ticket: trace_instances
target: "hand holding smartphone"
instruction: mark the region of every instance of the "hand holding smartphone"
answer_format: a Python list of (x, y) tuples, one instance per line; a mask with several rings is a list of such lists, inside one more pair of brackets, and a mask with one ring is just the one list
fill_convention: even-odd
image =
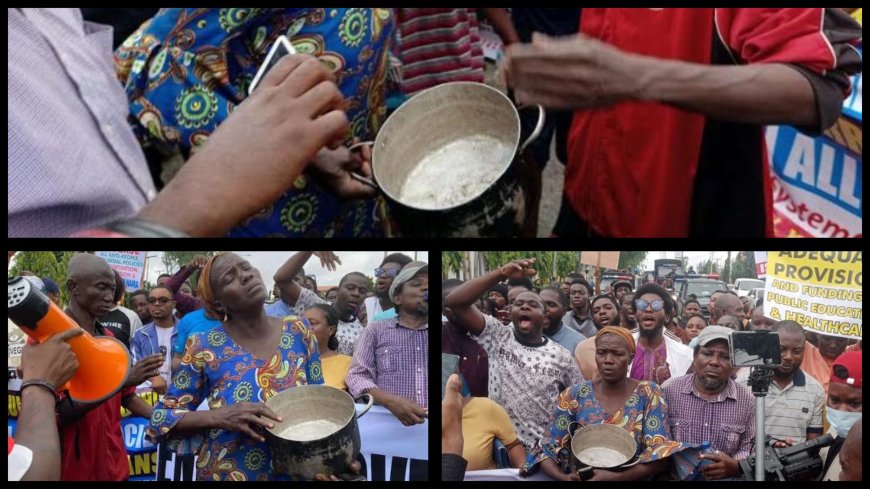
[(263, 65), (260, 68), (249, 89), (249, 96), (253, 93), (265, 77), (278, 63), (285, 56), (297, 54), (297, 52), (290, 41), (286, 36), (282, 35), (276, 41), (270, 50)]
[(445, 395), (447, 382), (452, 374), (456, 374), (460, 358), (456, 355), (446, 354), (442, 353), (442, 402)]

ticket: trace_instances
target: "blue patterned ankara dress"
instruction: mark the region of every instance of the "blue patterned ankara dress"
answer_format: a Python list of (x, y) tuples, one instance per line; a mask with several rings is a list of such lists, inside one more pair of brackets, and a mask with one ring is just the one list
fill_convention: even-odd
[(243, 402), (262, 403), (278, 393), (298, 385), (324, 383), (319, 352), (314, 334), (303, 320), (295, 316), (284, 317), (283, 331), (277, 352), (267, 361), (259, 359), (234, 342), (222, 326), (207, 332), (194, 334), (188, 338), (180, 369), (176, 372), (166, 395), (154, 408), (147, 434), (179, 454), (197, 453), (196, 471), (197, 480), (287, 480), (286, 476), (273, 473), (271, 467), (271, 454), (267, 442), (258, 442), (239, 432), (215, 429), (197, 433), (176, 434), (172, 430), (187, 412), (194, 411), (205, 400), (211, 410), (217, 410), (230, 405)]
[[(162, 154), (172, 154), (179, 149), (186, 159), (199, 146), (203, 145), (210, 135), (246, 97), (251, 83), (271, 47), (280, 35), (287, 35), (299, 52), (315, 56), (337, 74), (340, 91), (351, 102), (347, 114), (352, 126), (349, 139), (373, 140), (386, 117), (385, 84), (389, 67), (389, 51), (394, 35), (394, 20), (390, 9), (347, 8), (328, 9), (316, 8), (268, 9), (256, 8), (166, 8), (148, 21), (119, 48), (115, 56), (116, 71), (125, 87), (130, 105), (130, 119), (143, 146), (155, 148)], [(275, 203), (242, 223), (229, 234), (234, 237), (388, 237), (395, 233), (385, 198), (345, 201), (335, 196), (305, 173), (295, 181), (292, 188)]]

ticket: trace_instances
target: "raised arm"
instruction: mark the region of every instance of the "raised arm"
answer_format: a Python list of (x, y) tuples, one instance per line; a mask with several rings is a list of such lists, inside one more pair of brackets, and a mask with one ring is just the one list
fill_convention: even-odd
[(454, 289), (445, 299), (445, 306), (450, 307), (457, 319), (457, 325), (478, 336), (484, 329), (485, 325), (485, 319), (482, 313), (472, 306), (488, 289), (502, 280), (516, 276), (533, 276), (536, 272), (531, 267), (535, 264), (535, 259), (524, 259), (512, 262), (482, 276), (468, 281)]

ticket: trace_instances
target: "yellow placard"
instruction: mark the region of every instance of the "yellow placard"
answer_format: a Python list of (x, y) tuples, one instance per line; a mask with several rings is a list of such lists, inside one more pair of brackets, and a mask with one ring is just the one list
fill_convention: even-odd
[[(138, 392), (136, 395), (146, 402), (149, 406), (153, 406), (157, 404), (159, 396), (156, 392), (152, 391)], [(132, 414), (129, 410), (122, 406), (121, 409), (121, 416), (126, 417)]]
[(802, 325), (806, 330), (828, 335), (858, 339), (862, 338), (862, 296), (863, 290), (862, 252), (768, 252), (767, 275), (764, 298), (765, 315), (777, 321), (792, 320)]

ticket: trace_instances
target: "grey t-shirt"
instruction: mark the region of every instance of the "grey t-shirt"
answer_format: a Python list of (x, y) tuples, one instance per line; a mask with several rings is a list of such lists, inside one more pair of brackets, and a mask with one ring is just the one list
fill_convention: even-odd
[(563, 317), (562, 321), (563, 327), (567, 326), (581, 334), (586, 338), (592, 337), (598, 332), (590, 316), (578, 322), (573, 310), (569, 310)]
[(573, 329), (565, 326), (563, 324), (559, 331), (555, 334), (548, 337), (568, 350), (573, 355), (577, 344), (587, 338)]

